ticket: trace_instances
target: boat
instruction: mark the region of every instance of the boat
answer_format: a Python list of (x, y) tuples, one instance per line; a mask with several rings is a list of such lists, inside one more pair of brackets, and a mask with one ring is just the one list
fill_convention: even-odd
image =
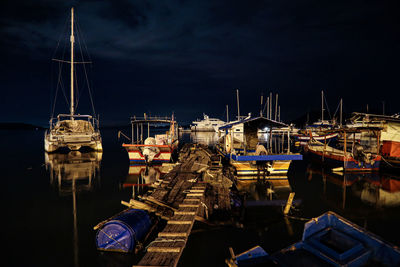
[[(355, 112), (349, 120), (349, 124), (347, 126), (350, 128), (357, 128), (376, 127), (381, 128), (379, 142), (380, 149), (380, 153), (383, 158), (383, 161), (386, 167), (393, 168), (400, 168), (400, 114), (388, 115), (382, 115), (363, 113), (357, 113)], [(369, 141), (368, 136), (366, 137), (357, 134), (354, 138), (360, 140), (360, 142), (364, 142)]]
[[(321, 91), (321, 119), (318, 121), (310, 125), (307, 125), (305, 129), (298, 132), (292, 136), (303, 145), (304, 145), (309, 141), (313, 139), (318, 141), (329, 140), (334, 140), (338, 138), (338, 133), (327, 133), (327, 130), (330, 130), (336, 128), (337, 124), (335, 120), (324, 120), (324, 104), (325, 100), (324, 95), (324, 91)], [(341, 111), (342, 109), (342, 99), (340, 102)], [(340, 126), (341, 122), (342, 115), (340, 115)]]
[(305, 224), (302, 239), (298, 242), (273, 254), (268, 254), (262, 247), (257, 246), (249, 250), (238, 255), (234, 254), (233, 249), (230, 248), (231, 258), (226, 260), (227, 265), (231, 267), (246, 266), (279, 266), (387, 266), (400, 266), (400, 252), (399, 248), (385, 241), (381, 238), (335, 213), (330, 210), (320, 216), (310, 220)]
[[(367, 146), (367, 144), (360, 144), (353, 139), (349, 146), (346, 137), (344, 141), (344, 146), (340, 148), (336, 148), (327, 144), (326, 139), (324, 143), (314, 140), (309, 141), (303, 150), (314, 159), (325, 164), (329, 165), (334, 168), (339, 168), (343, 171), (378, 171), (382, 157), (377, 153), (378, 149), (375, 145), (375, 147)], [(363, 131), (371, 131), (375, 132), (375, 136), (378, 136), (379, 128), (373, 128), (369, 127), (364, 129), (359, 128), (357, 129), (344, 129), (336, 130), (342, 132), (345, 137), (348, 134)]]
[[(145, 114), (144, 118), (135, 116), (131, 118), (132, 134), (131, 143), (127, 144), (123, 143), (122, 145), (128, 153), (129, 159), (131, 164), (160, 164), (172, 161), (171, 160), (171, 156), (178, 146), (178, 141), (177, 124), (173, 117), (150, 117)], [(157, 134), (153, 137), (150, 137), (150, 126), (155, 126), (158, 125), (169, 125), (169, 130), (164, 134)], [(143, 141), (143, 125), (147, 125), (147, 138)], [(136, 128), (136, 142), (135, 139), (135, 126)]]
[(51, 116), (49, 129), (45, 132), (44, 143), (44, 148), (46, 152), (53, 152), (65, 147), (70, 150), (78, 150), (85, 147), (97, 151), (102, 151), (102, 141), (99, 129), (99, 123), (95, 116), (89, 115), (84, 115), (76, 114), (75, 98), (74, 91), (74, 83), (76, 83), (74, 75), (75, 71), (73, 66), (78, 63), (88, 63), (86, 62), (76, 62), (74, 56), (74, 45), (75, 41), (74, 30), (74, 8), (71, 8), (71, 34), (70, 38), (71, 52), (71, 57), (70, 61), (56, 60), (62, 63), (68, 62), (71, 66), (70, 77), (70, 110), (69, 114), (60, 114), (55, 118)]
[(225, 122), (219, 119), (215, 118), (210, 118), (208, 115), (204, 114), (203, 115), (203, 120), (201, 120), (193, 121), (191, 127), (191, 131), (196, 132), (216, 132), (218, 128), (224, 124), (225, 124)]
[[(276, 127), (287, 127), (286, 124), (262, 117), (248, 118), (233, 122), (220, 127), (219, 130), (225, 131), (224, 135), (216, 146), (218, 153), (228, 160), (233, 167), (235, 167), (238, 179), (255, 179), (261, 176), (271, 179), (275, 178), (280, 179), (287, 173), (292, 160), (302, 160), (302, 155), (290, 152), (290, 131), (283, 135), (272, 135), (272, 129)], [(239, 128), (244, 130), (242, 134), (238, 134), (234, 131)], [(266, 130), (266, 134), (259, 134), (260, 129)]]

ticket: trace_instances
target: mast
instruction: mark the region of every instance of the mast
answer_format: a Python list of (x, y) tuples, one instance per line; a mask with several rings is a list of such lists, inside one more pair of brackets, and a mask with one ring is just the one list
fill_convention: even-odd
[(270, 102), (270, 106), (269, 104), (270, 110), (269, 115), (271, 116), (268, 118), (272, 120), (273, 118), (273, 112), (272, 114), (273, 110), (272, 112), (273, 108), (272, 110), (273, 106), (273, 99), (272, 92), (270, 92), (270, 98), (269, 96)]
[(70, 38), (71, 48), (71, 82), (70, 80), (71, 86), (71, 93), (70, 108), (71, 120), (74, 113), (74, 9), (72, 6), (71, 11), (71, 34)]
[(228, 105), (226, 105), (226, 110), (227, 118), (227, 122), (229, 122), (229, 112)]
[(275, 108), (275, 121), (277, 121), (277, 117), (278, 113), (277, 115), (278, 111), (278, 93), (276, 93), (276, 97), (275, 101), (276, 99)]
[(341, 99), (340, 102), (340, 127), (342, 127), (342, 118), (343, 104), (343, 99)]
[(237, 96), (237, 104), (238, 116), (238, 120), (240, 120), (240, 115), (239, 100), (239, 90), (238, 89), (236, 90)]
[(321, 122), (325, 119), (323, 118), (324, 112), (324, 94), (322, 89), (321, 94), (321, 107), (322, 105), (321, 112)]

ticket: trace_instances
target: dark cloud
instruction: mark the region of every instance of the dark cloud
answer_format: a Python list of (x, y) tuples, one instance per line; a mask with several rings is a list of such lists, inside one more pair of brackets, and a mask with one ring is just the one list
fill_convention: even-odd
[[(0, 67), (4, 77), (3, 87), (21, 89), (46, 108), (32, 115), (36, 120), (45, 119), (51, 90), (47, 83), (44, 90), (37, 90), (43, 87), (43, 81), (50, 73), (50, 62), (62, 31), (68, 31), (69, 7), (75, 6), (79, 27), (93, 62), (93, 80), (97, 109), (105, 120), (128, 117), (133, 113), (148, 110), (163, 112), (181, 111), (185, 121), (206, 112), (219, 114), (226, 104), (235, 105), (234, 89), (241, 88), (242, 110), (255, 111), (261, 92), (272, 90), (281, 94), (282, 112), (288, 119), (311, 108), (319, 108), (319, 90), (325, 89), (335, 105), (340, 97), (344, 97), (350, 111), (358, 109), (366, 103), (387, 99), (387, 109), (397, 112), (393, 95), (398, 95), (399, 82), (397, 78), (399, 55), (398, 47), (400, 32), (397, 1), (391, 1), (211, 1), (49, 1), (2, 1), (2, 15), (0, 19), (0, 48), (6, 63)], [(11, 102), (18, 96), (9, 91), (7, 101)], [(16, 81), (16, 77), (21, 75), (28, 78)], [(6, 104), (1, 111), (10, 110)], [(31, 103), (23, 103), (28, 108)]]

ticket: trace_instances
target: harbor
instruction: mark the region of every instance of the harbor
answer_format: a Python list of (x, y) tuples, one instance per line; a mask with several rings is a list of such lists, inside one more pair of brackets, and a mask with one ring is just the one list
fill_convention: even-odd
[(280, 2), (204, 1), (200, 4), (194, 1), (165, 2), (151, 1), (67, 1), (56, 3), (46, 0), (38, 2), (4, 0), (1, 32), (4, 37), (0, 45), (4, 54), (1, 67), (3, 92), (0, 120), (3, 220), (2, 234), (5, 244), (3, 266), (61, 266), (148, 267), (225, 266), (229, 267), (270, 266), (400, 266), (400, 119), (397, 65), (400, 55), (396, 46), (400, 29), (397, 4), (370, 1), (359, 3)]

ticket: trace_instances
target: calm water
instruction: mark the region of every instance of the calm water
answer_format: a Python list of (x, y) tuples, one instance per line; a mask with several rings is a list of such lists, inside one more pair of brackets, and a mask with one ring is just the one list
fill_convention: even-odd
[[(120, 202), (122, 200), (129, 201), (133, 194), (139, 194), (140, 190), (131, 186), (137, 182), (136, 170), (129, 168), (129, 161), (117, 138), (118, 129), (102, 130), (104, 153), (74, 153), (67, 155), (45, 155), (43, 148), (43, 131), (1, 131), (2, 149), (2, 186), (3, 220), (2, 235), (6, 248), (4, 252), (3, 266), (130, 266), (139, 259), (133, 255), (123, 255), (98, 252), (95, 247), (95, 233), (92, 229), (94, 225), (124, 209)], [(339, 176), (323, 169), (319, 166), (312, 166), (306, 159), (301, 162), (294, 162), (289, 173), (289, 184), (279, 186), (251, 183), (240, 184), (250, 203), (261, 203), (265, 200), (276, 199), (286, 199), (290, 191), (294, 191), (296, 200), (301, 201), (293, 215), (302, 218), (311, 218), (321, 215), (324, 211), (332, 210), (375, 233), (393, 244), (400, 245), (400, 233), (397, 229), (400, 224), (400, 177), (392, 174)], [(241, 220), (233, 223), (229, 226), (213, 227), (195, 224), (186, 248), (181, 258), (180, 266), (225, 266), (224, 260), (229, 257), (228, 247), (232, 247), (237, 254), (259, 244), (268, 252), (273, 252), (299, 240), (302, 234), (304, 221), (297, 219), (286, 220), (280, 215), (281, 207), (261, 206), (247, 207)], [(185, 135), (183, 140), (193, 140), (203, 143), (215, 142), (217, 135)], [(142, 178), (145, 183), (151, 182), (155, 175), (163, 175), (155, 170), (148, 170)]]

